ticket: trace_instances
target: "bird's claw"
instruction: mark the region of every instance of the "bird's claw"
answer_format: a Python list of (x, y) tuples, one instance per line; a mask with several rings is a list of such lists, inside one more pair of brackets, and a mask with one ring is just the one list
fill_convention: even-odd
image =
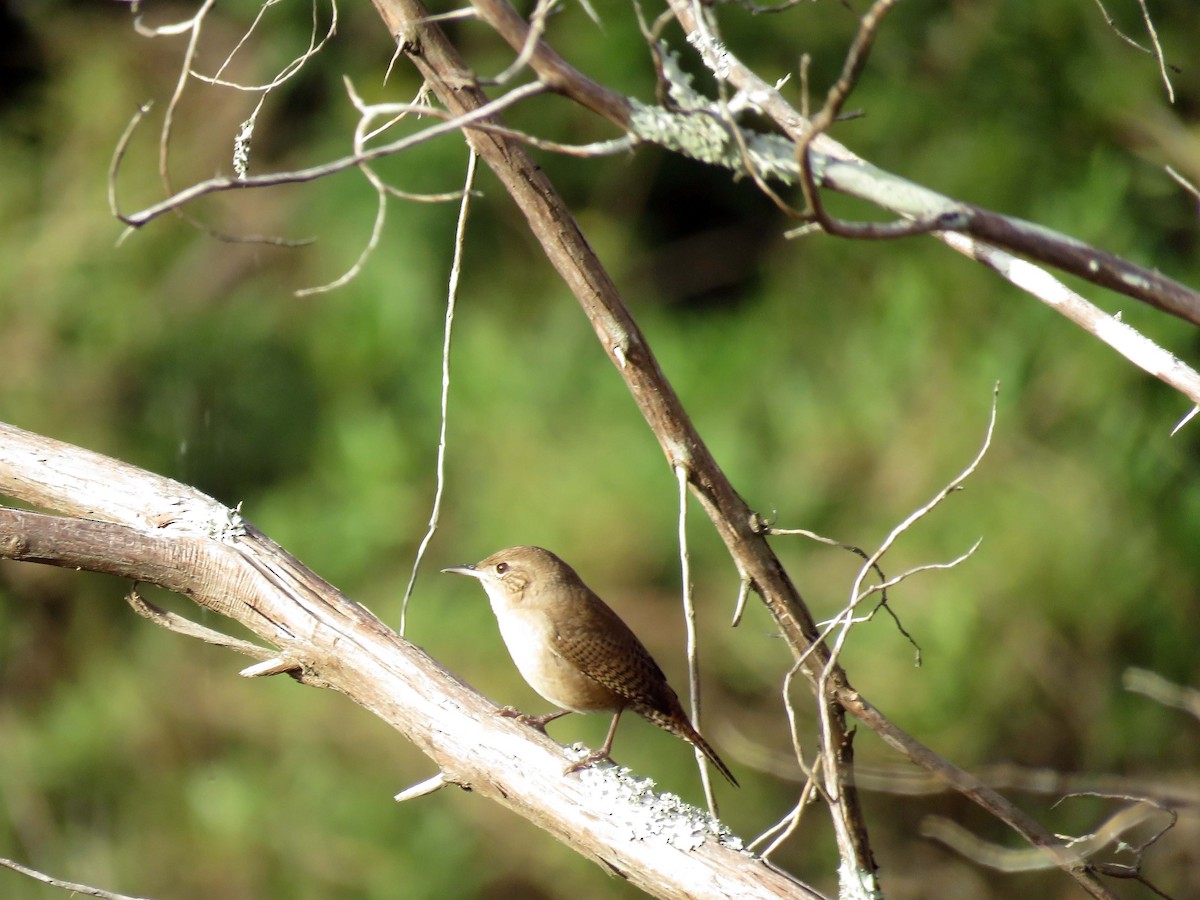
[(520, 723), (531, 727), (545, 734), (545, 727), (548, 722), (560, 717), (563, 713), (553, 713), (541, 716), (532, 716), (524, 713), (511, 706), (506, 706), (496, 710), (495, 715), (514, 719)]
[(565, 769), (563, 774), (567, 775), (591, 766), (598, 762), (605, 761), (615, 764), (608, 752), (603, 750), (594, 751), (583, 758), (571, 764)]

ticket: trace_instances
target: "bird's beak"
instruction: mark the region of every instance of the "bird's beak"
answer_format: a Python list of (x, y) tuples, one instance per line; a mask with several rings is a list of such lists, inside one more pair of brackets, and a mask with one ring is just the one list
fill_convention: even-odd
[(478, 579), (483, 577), (483, 573), (477, 569), (474, 564), (469, 564), (465, 565), (455, 566), (445, 568), (440, 571), (443, 573), (458, 574), (470, 576)]

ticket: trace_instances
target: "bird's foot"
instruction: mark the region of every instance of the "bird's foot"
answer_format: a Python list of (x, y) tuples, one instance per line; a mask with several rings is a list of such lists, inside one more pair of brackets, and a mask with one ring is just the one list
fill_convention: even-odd
[(565, 769), (563, 774), (567, 775), (585, 768), (590, 767), (598, 762), (607, 761), (615, 765), (607, 750), (601, 749), (590, 753), (586, 756), (570, 765)]
[(568, 711), (560, 711), (540, 716), (530, 716), (510, 706), (506, 706), (497, 710), (494, 715), (508, 718), (512, 718), (545, 734), (545, 727), (548, 722), (567, 714)]

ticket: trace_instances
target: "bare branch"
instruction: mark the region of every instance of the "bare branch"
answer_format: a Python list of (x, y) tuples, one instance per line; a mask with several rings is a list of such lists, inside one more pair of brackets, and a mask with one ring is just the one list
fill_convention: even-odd
[(842, 72), (828, 92), (824, 105), (810, 120), (810, 127), (796, 145), (795, 155), (798, 162), (800, 182), (806, 202), (817, 224), (826, 232), (843, 238), (874, 239), (889, 239), (907, 237), (932, 231), (962, 228), (966, 219), (959, 210), (933, 213), (889, 223), (854, 223), (836, 219), (828, 214), (821, 199), (810, 156), (810, 147), (839, 117), (846, 100), (855, 86), (866, 64), (873, 42), (884, 17), (899, 0), (876, 0), (860, 21), (860, 27), (844, 61)]
[(1200, 720), (1200, 690), (1172, 683), (1155, 672), (1131, 666), (1123, 675), (1123, 685), (1127, 690), (1144, 695), (1163, 705), (1179, 708)]
[(1107, 344), (1127, 359), (1200, 405), (1200, 373), (1123, 322), (1099, 309), (1043, 270), (1006, 252), (954, 233), (938, 235), (952, 248), (984, 264)]
[(1178, 173), (1172, 166), (1165, 166), (1165, 172), (1183, 187), (1196, 199), (1200, 201), (1200, 190), (1191, 182)]
[(246, 522), (230, 531), (231, 511), (190, 488), (96, 454), (0, 424), (0, 492), (71, 515), (86, 510), (89, 519), (69, 519), (0, 507), (0, 557), (105, 572), (178, 591), (206, 608), (235, 619), (279, 649), (268, 662), (273, 671), (287, 671), (303, 685), (333, 688), (390, 724), (430, 758), (447, 782), (463, 786), (524, 816), (577, 851), (647, 891), (669, 897), (819, 898), (817, 893), (740, 850), (740, 843), (721, 827), (675, 829), (687, 807), (659, 797), (646, 783), (607, 767), (574, 778), (561, 775), (568, 753), (546, 736), (495, 714), (497, 708), (360, 606), (338, 592)]
[(332, 39), (337, 29), (338, 15), (336, 2), (331, 2), (331, 19), (325, 35), (318, 41), (318, 4), (312, 0), (312, 28), (308, 46), (305, 51), (282, 67), (271, 81), (257, 85), (247, 85), (221, 78), (223, 72), (232, 62), (234, 57), (245, 45), (262, 20), (268, 9), (277, 4), (277, 0), (270, 0), (261, 5), (252, 23), (212, 76), (207, 76), (193, 69), (189, 70), (191, 76), (204, 83), (218, 85), (240, 91), (266, 94), (287, 82)]
[(108, 891), (82, 884), (67, 881), (53, 877), (6, 858), (0, 858), (0, 867), (4, 867), (51, 886), (82, 895), (103, 898), (103, 900), (147, 900), (147, 898), (141, 898)]
[[(159, 216), (177, 209), (200, 197), (220, 192), (308, 182), (357, 167), (365, 163), (399, 153), (440, 136), (475, 124), (522, 100), (545, 92), (546, 87), (536, 82), (515, 89), (507, 94), (468, 113), (451, 118), (411, 136), (324, 164), (292, 171), (243, 178), (217, 177), (197, 183), (153, 205), (133, 214), (115, 213), (120, 220), (133, 227), (141, 227)], [(122, 141), (114, 155), (114, 176), (126, 149), (127, 141)], [(431, 111), (423, 107), (413, 107), (412, 112), (430, 116)]]
[[(993, 870), (1011, 873), (1045, 870), (1050, 864), (1045, 855), (1035, 850), (1007, 848), (982, 840), (954, 821), (938, 816), (928, 816), (921, 822), (922, 835), (939, 841), (977, 864)], [(1069, 841), (1073, 851), (1084, 857), (1090, 857), (1121, 838), (1123, 834), (1143, 823), (1162, 810), (1148, 803), (1136, 803), (1117, 812), (1106, 820), (1092, 833)]]
[(473, 150), (468, 153), (467, 166), (455, 236), (452, 262), (447, 293), (442, 354), (440, 406), (440, 423), (435, 467), (436, 485), (431, 514), (426, 533), (421, 541), (414, 559), (411, 575), (402, 600), (399, 633), (403, 636), (406, 630), (407, 609), (424, 554), (438, 526), (445, 483), (445, 463), (450, 382), (450, 358), (452, 331), (462, 266), (462, 258), (465, 245), (466, 227), (470, 210), (470, 200), (475, 180), (477, 156)]
[(755, 847), (772, 837), (774, 838), (763, 854), (767, 858), (798, 828), (806, 808), (815, 799), (814, 794), (823, 794), (818, 776), (824, 760), (819, 754), (811, 766), (805, 759), (798, 716), (795, 707), (792, 687), (796, 677), (801, 673), (803, 659), (798, 659), (790, 668), (783, 681), (781, 692), (789, 725), (789, 735), (791, 740), (794, 760), (805, 777), (797, 803), (791, 811), (752, 842), (750, 846)]
[(396, 802), (404, 802), (431, 794), (449, 785), (444, 773), (440, 772), (435, 775), (395, 795)]
[[(331, 282), (319, 286), (302, 289), (295, 292), (298, 297), (307, 296), (332, 291), (352, 281), (359, 273), (378, 245), (386, 219), (388, 198), (399, 193), (386, 184), (365, 161), (358, 167), (375, 190), (377, 196), (376, 213), (366, 245), (349, 269)], [(365, 153), (367, 141), (419, 109), (431, 109), (426, 102), (426, 91), (423, 85), (413, 103), (400, 105), (400, 109), (386, 125), (368, 135), (367, 131), (376, 114), (376, 110), (366, 105), (356, 92), (349, 78), (344, 78), (344, 84), (352, 102), (361, 114), (355, 130), (353, 147), (355, 154)], [(450, 198), (459, 199), (460, 194), (420, 195), (422, 201), (443, 201)], [(413, 194), (404, 199), (418, 199)]]
[[(1195, 324), (1200, 324), (1200, 292), (1155, 272), (1038, 225), (955, 200), (874, 167), (825, 134), (813, 137), (810, 166), (818, 185), (862, 199), (916, 221), (936, 221), (940, 215), (978, 243), (990, 243), (1054, 267), (1153, 306)], [(724, 46), (707, 51), (721, 58), (729, 82), (750, 98), (796, 142), (803, 140), (813, 125), (789, 104), (776, 88), (761, 79)], [(687, 0), (668, 0), (670, 7), (691, 38), (703, 42), (697, 7)], [(934, 230), (932, 235), (944, 241), (950, 232)], [(497, 4), (504, 0), (477, 0)]]
[(1175, 103), (1174, 89), (1169, 76), (1168, 69), (1179, 71), (1176, 67), (1167, 64), (1145, 0), (1137, 0), (1142, 13), (1143, 20), (1152, 42), (1152, 48), (1145, 47), (1129, 36), (1122, 32), (1104, 6), (1102, 0), (1095, 1), (1106, 23), (1121, 40), (1136, 49), (1155, 57), (1167, 94), (1169, 103)]
[[(998, 385), (994, 388), (989, 418), (981, 446), (967, 466), (938, 491), (931, 500), (914, 511), (890, 531), (877, 549), (864, 562), (854, 580), (847, 605), (834, 618), (822, 634), (823, 639), (833, 632), (837, 632), (831, 654), (831, 662), (839, 656), (853, 626), (862, 620), (856, 616), (857, 607), (868, 597), (898, 583), (916, 572), (937, 568), (949, 568), (957, 565), (969, 557), (979, 545), (978, 541), (965, 553), (948, 563), (930, 564), (916, 567), (894, 578), (864, 589), (863, 583), (872, 571), (878, 571), (878, 564), (904, 533), (940, 505), (976, 471), (990, 447), (996, 421), (998, 392)], [(823, 673), (823, 681), (827, 676)]]
[(1161, 77), (1170, 103), (1175, 103), (1175, 93), (1167, 70), (1167, 66), (1162, 48), (1145, 0), (1138, 0), (1147, 32), (1150, 37), (1153, 48), (1153, 54), (1158, 64)]
[[(678, 516), (677, 525), (680, 559), (681, 596), (685, 623), (689, 684), (690, 720), (697, 729), (701, 729), (701, 692), (699, 662), (699, 649), (693, 588), (691, 576), (687, 534), (688, 473), (684, 467), (678, 465), (675, 470), (678, 486)], [(696, 748), (695, 757), (700, 771), (709, 810), (715, 818), (718, 814), (718, 807), (712, 784), (707, 760), (702, 751)]]
[(545, 31), (547, 18), (557, 4), (557, 0), (538, 0), (529, 19), (530, 26), (524, 44), (511, 64), (502, 73), (481, 81), (485, 84), (503, 85), (525, 70)]
[[(132, 609), (139, 615), (167, 630), (242, 653), (261, 660), (267, 660), (275, 656), (275, 651), (269, 648), (261, 647), (250, 642), (235, 638), (189, 620), (184, 617), (161, 608), (145, 600), (135, 588), (127, 594), (126, 599)], [(22, 524), (27, 534), (38, 529), (40, 523), (35, 520), (25, 520)]]

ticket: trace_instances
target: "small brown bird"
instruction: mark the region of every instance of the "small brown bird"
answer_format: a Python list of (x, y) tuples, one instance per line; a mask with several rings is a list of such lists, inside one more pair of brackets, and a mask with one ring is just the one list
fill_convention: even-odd
[(521, 546), (500, 551), (475, 564), (446, 568), (441, 571), (478, 578), (487, 593), (502, 636), (519, 672), (535, 691), (562, 711), (535, 718), (507, 709), (502, 712), (543, 730), (545, 724), (570, 712), (610, 711), (615, 714), (603, 747), (566, 769), (567, 774), (610, 757), (611, 745), (622, 712), (629, 708), (659, 727), (697, 747), (734, 786), (738, 784), (730, 770), (690, 722), (676, 694), (646, 648), (619, 616), (582, 582), (575, 570), (553, 553), (539, 547)]

